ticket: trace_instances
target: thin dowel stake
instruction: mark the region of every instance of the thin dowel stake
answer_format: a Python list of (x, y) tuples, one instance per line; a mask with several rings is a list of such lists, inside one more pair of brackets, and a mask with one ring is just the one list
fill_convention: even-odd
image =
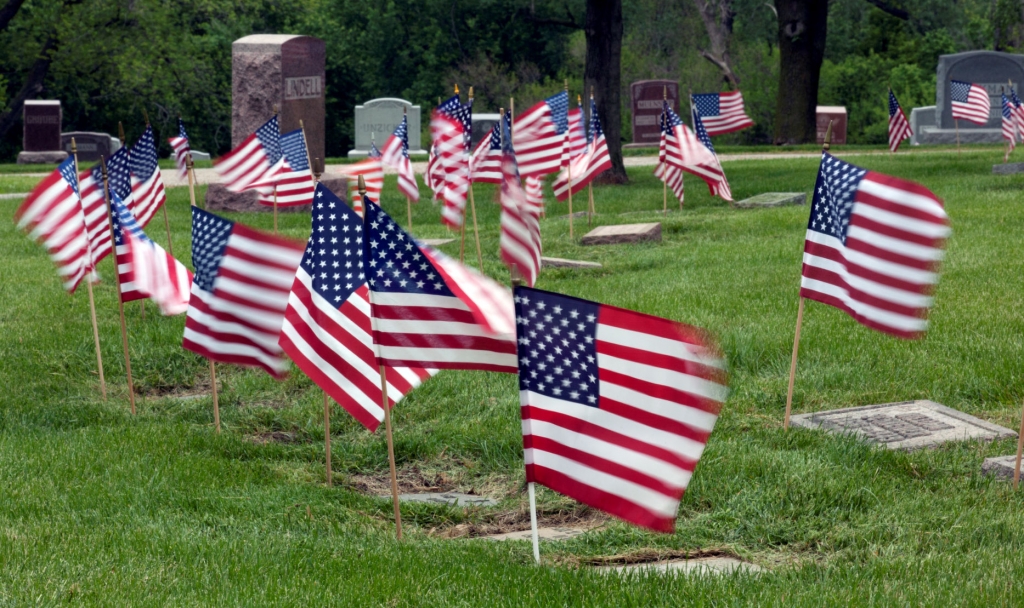
[(173, 258), (173, 248), (170, 229), (169, 225), (169, 221), (167, 209), (167, 201), (162, 206), (165, 223), (165, 227), (168, 245), (168, 252)]
[(211, 379), (214, 418), (216, 433), (221, 434), (221, 426), (219, 408), (219, 400), (215, 367), (215, 362), (210, 358), (209, 363)]
[(387, 388), (387, 382), (385, 372), (385, 367), (382, 363), (379, 367), (380, 371), (380, 382), (382, 394), (382, 405), (384, 412), (384, 417), (388, 451), (389, 459), (390, 477), (395, 521), (396, 525), (396, 536), (398, 540), (402, 540), (402, 530), (396, 468), (393, 443), (393, 438), (389, 402)]
[(482, 259), (482, 252), (478, 227), (474, 196), (473, 192), (472, 183), (469, 184), (469, 196), (474, 228), (474, 232), (478, 261), (478, 268), (482, 274), (483, 272)]
[[(116, 252), (115, 253), (115, 275), (117, 282), (117, 296), (124, 355), (131, 413), (136, 414), (133, 379), (131, 369), (128, 338), (124, 310), (124, 304), (121, 294), (121, 287), (120, 274), (117, 269)], [(108, 215), (108, 225), (111, 237), (111, 244), (116, 242), (113, 225), (112, 211), (110, 201), (109, 181), (105, 159), (101, 156), (101, 166), (104, 185), (104, 194)]]
[(330, 402), (328, 394), (324, 390), (323, 397), (325, 436), (325, 465), (326, 483), (329, 488), (333, 485), (331, 449), (330, 414)]
[(465, 212), (463, 212), (462, 224), (460, 228), (460, 263), (464, 263), (465, 238), (466, 226), (466, 221)]
[[(97, 361), (97, 368), (102, 398), (106, 402), (107, 396), (98, 327), (91, 276), (95, 271), (95, 263), (88, 237), (86, 243), (88, 249), (89, 263), (85, 277), (90, 309), (90, 315)], [(78, 168), (77, 147), (75, 138), (71, 138), (71, 151), (74, 158), (75, 179), (76, 183), (75, 188), (76, 192), (80, 192), (78, 181)], [(84, 214), (84, 206), (79, 194), (79, 204)]]
[(190, 153), (189, 152), (186, 162), (186, 166), (190, 199), (190, 203), (192, 207), (196, 207), (195, 185), (194, 162)]
[(537, 520), (536, 507), (535, 486), (534, 482), (529, 482), (528, 489), (530, 508), (531, 525), (533, 548), (533, 552), (536, 564), (540, 565), (539, 538)]
[(1024, 411), (1022, 411), (1022, 416), (1019, 435), (1018, 433), (1018, 442), (1013, 481), (1013, 489), (1016, 490), (1018, 488), (1021, 470), (1022, 454), (1024, 451)]
[(792, 400), (797, 362), (799, 344), (804, 306), (804, 299), (802, 296), (799, 301), (798, 312), (790, 370), (786, 406), (784, 420), (784, 429), (789, 429)]
[(277, 193), (277, 188), (275, 184), (273, 191), (273, 228), (275, 236), (278, 232), (278, 216)]

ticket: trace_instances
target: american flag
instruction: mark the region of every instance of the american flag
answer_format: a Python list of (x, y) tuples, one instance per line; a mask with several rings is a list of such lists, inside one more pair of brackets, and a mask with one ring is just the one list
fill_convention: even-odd
[(179, 175), (183, 179), (187, 177), (187, 160), (190, 154), (190, 145), (183, 121), (180, 117), (178, 120), (178, 136), (167, 139), (170, 145), (171, 145), (174, 153), (175, 160)]
[(525, 185), (526, 201), (533, 207), (532, 211), (538, 215), (543, 215), (545, 210), (542, 183), (541, 179), (537, 177), (527, 177), (522, 179)]
[(748, 128), (754, 124), (750, 118), (745, 112), (742, 93), (738, 91), (720, 93), (698, 94), (692, 96), (695, 107), (710, 136), (720, 135)]
[(910, 139), (913, 134), (911, 128), (907, 119), (892, 90), (889, 89), (888, 107), (889, 109), (889, 124), (888, 129), (889, 147), (892, 152), (896, 152), (904, 139)]
[(700, 330), (673, 321), (581, 299), (523, 287), (515, 288), (521, 412), (527, 481), (540, 483), (572, 498), (634, 524), (665, 533), (673, 530), (679, 502), (694, 472), (727, 395), (724, 361)]
[[(606, 139), (603, 133), (595, 102), (591, 98), (591, 119), (588, 140), (592, 142), (583, 155), (574, 160), (571, 167), (572, 187), (573, 194), (577, 193), (590, 183), (603, 172), (611, 168), (610, 156)], [(565, 200), (568, 196), (569, 171), (562, 171), (553, 184), (553, 189), (557, 200)]]
[[(280, 338), (280, 345), (297, 366), (331, 397), (371, 431), (376, 430), (384, 415), (378, 368), (372, 337), (370, 307), (362, 257), (363, 220), (323, 184), (317, 184), (310, 238), (293, 282)], [(437, 370), (387, 366), (386, 371), (389, 401), (393, 405)]]
[(357, 213), (362, 214), (364, 210), (363, 198), (357, 191), (358, 176), (363, 175), (367, 198), (373, 201), (379, 201), (383, 186), (384, 178), (383, 165), (381, 161), (381, 154), (373, 141), (366, 159), (350, 165), (343, 166), (341, 173), (349, 178), (350, 199), (353, 204), (353, 208)]
[(955, 80), (950, 80), (952, 118), (957, 119), (963, 119), (979, 125), (986, 125), (990, 116), (991, 102), (988, 94), (984, 87), (978, 84), (964, 82)]
[(281, 150), (280, 134), (278, 119), (275, 115), (234, 149), (214, 162), (214, 166), (226, 188), (233, 192), (241, 192), (248, 189), (272, 186), (284, 163), (284, 157)]
[(569, 132), (568, 141), (568, 152), (569, 158), (563, 161), (563, 166), (568, 165), (568, 159), (574, 159), (585, 153), (587, 150), (588, 139), (586, 131), (582, 102), (578, 99), (578, 107), (568, 111), (568, 117)]
[(566, 144), (566, 133), (568, 129), (568, 95), (566, 91), (562, 91), (538, 103), (516, 118), (513, 141), (517, 153), (520, 173), (523, 177), (541, 176), (557, 172), (561, 167)]
[(262, 368), (276, 378), (284, 377), (287, 367), (278, 342), (291, 287), (305, 250), (304, 244), (262, 232), (223, 218), (192, 206), (192, 257), (194, 273), (182, 347), (215, 361)]
[[(112, 251), (108, 214), (108, 207), (104, 194), (101, 165), (97, 164), (90, 169), (79, 174), (79, 185), (93, 260), (96, 265)], [(122, 148), (110, 158), (115, 157), (122, 150), (127, 148)]]
[(941, 201), (931, 192), (918, 184), (859, 168), (823, 152), (806, 234), (800, 296), (840, 308), (864, 325), (903, 338), (921, 337), (927, 328), (926, 315), (932, 303), (931, 294), (938, 280), (938, 266), (943, 257), (943, 246), (950, 233), (949, 221)]
[(706, 182), (712, 195), (716, 195), (728, 201), (732, 201), (731, 191), (723, 170), (700, 118), (695, 112), (693, 113), (694, 131), (689, 130), (665, 102), (664, 110), (667, 118), (665, 123), (668, 129), (666, 136), (666, 153), (665, 158), (667, 163), (699, 177)]
[(468, 153), (472, 150), (472, 144), (471, 140), (472, 132), (472, 111), (473, 99), (469, 99), (467, 104), (461, 104), (460, 97), (456, 94), (439, 105), (437, 112), (442, 114), (459, 122), (463, 130), (465, 151)]
[(397, 183), (398, 188), (406, 197), (410, 201), (415, 202), (419, 200), (419, 190), (408, 152), (408, 117), (404, 114), (402, 121), (386, 142), (382, 154), (382, 162), (399, 170)]
[(82, 206), (79, 197), (74, 156), (70, 156), (48, 176), (40, 182), (24, 201), (14, 215), (18, 226), (45, 246), (57, 268), (66, 290), (73, 293), (86, 274), (94, 269)]
[[(470, 163), (471, 178), (473, 182), (501, 184), (502, 180), (501, 164), (502, 160), (501, 139), (500, 127), (503, 120), (499, 120), (493, 126), (488, 137), (481, 140), (473, 153)], [(507, 110), (504, 120), (508, 124), (510, 114)]]
[(280, 143), (284, 161), (280, 170), (275, 179), (276, 194), (273, 187), (260, 189), (258, 202), (265, 205), (274, 205), (276, 196), (276, 205), (283, 207), (299, 206), (311, 204), (315, 187), (302, 128), (280, 135)]
[(463, 225), (470, 178), (469, 155), (465, 146), (466, 138), (465, 113), (460, 112), (462, 107), (457, 95), (441, 105), (434, 113), (431, 120), (431, 133), (438, 164), (443, 174), (443, 184), (439, 198), (443, 202), (442, 223), (458, 229)]
[(501, 166), (503, 177), (499, 193), (501, 206), (500, 223), (500, 255), (505, 264), (519, 274), (527, 285), (532, 287), (536, 283), (541, 267), (541, 258), (540, 209), (529, 202), (521, 182), (509, 131), (505, 125), (503, 136), (503, 158)]
[(440, 200), (444, 186), (444, 177), (439, 158), (436, 152), (436, 147), (432, 144), (428, 153), (428, 161), (425, 174), (425, 180), (432, 191), (434, 200)]
[(418, 244), (377, 205), (369, 205), (365, 214), (364, 265), (367, 269), (375, 343), (378, 348), (378, 362), (388, 365), (446, 369), (468, 369), (516, 373), (514, 312), (510, 292), (499, 284), (426, 245)]
[[(660, 118), (661, 124), (661, 135), (659, 145), (659, 161), (654, 171), (654, 175), (664, 182), (669, 189), (671, 189), (681, 204), (684, 202), (684, 186), (683, 171), (676, 166), (667, 162), (668, 146), (668, 137), (671, 131), (668, 125), (669, 116), (663, 111)], [(675, 119), (679, 120), (677, 114)]]
[(137, 142), (133, 145), (129, 154), (130, 178), (132, 197), (131, 211), (141, 226), (145, 227), (159, 208), (166, 203), (166, 196), (161, 172), (158, 165), (158, 159), (154, 133), (151, 125), (147, 125), (146, 129)]
[(111, 193), (111, 213), (113, 222), (118, 278), (122, 301), (129, 301), (148, 298), (158, 305), (162, 313), (169, 316), (184, 313), (188, 308), (192, 274), (178, 261), (147, 236), (132, 213), (122, 202), (116, 193)]
[(1024, 104), (1018, 96), (1015, 89), (1011, 88), (1010, 90), (1014, 113), (1016, 118), (1018, 135), (1024, 140)]
[(1008, 160), (1009, 154), (1014, 150), (1018, 134), (1017, 127), (1017, 123), (1012, 104), (1009, 98), (1008, 99), (1005, 94), (1001, 96), (1002, 106), (1002, 136), (1008, 142), (1008, 146), (1004, 156), (1004, 163)]

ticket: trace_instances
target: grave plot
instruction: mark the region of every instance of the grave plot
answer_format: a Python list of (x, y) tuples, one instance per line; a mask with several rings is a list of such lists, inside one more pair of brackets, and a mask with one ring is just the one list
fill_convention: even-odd
[[(462, 507), (492, 507), (498, 504), (496, 500), (483, 496), (454, 492), (427, 492), (423, 493), (411, 493), (399, 494), (399, 503), (409, 502), (437, 504)], [(379, 498), (391, 501), (391, 494), (381, 494)]]
[(936, 446), (951, 441), (960, 441), (974, 439), (988, 441), (1017, 436), (1014, 431), (987, 422), (967, 414), (928, 400), (920, 400), (835, 410), (797, 415), (791, 419), (795, 426), (812, 429), (821, 429), (838, 434), (854, 434), (889, 449), (900, 449), (909, 450)]
[(991, 475), (1001, 479), (1012, 479), (1014, 473), (1016, 458), (1016, 453), (1011, 455), (991, 457), (984, 460), (982, 466), (982, 473), (985, 475)]
[(580, 245), (595, 245), (616, 244), (649, 241), (662, 241), (661, 223), (642, 223), (640, 224), (629, 224), (602, 226), (594, 229), (582, 237), (580, 241)]
[(584, 561), (599, 572), (610, 574), (644, 573), (668, 575), (686, 574), (699, 575), (720, 575), (738, 571), (757, 574), (768, 570), (741, 559), (731, 553), (715, 550), (702, 551), (656, 550), (647, 549), (630, 554), (591, 558)]
[(594, 262), (577, 260), (572, 260), (549, 257), (541, 257), (542, 268), (564, 268), (587, 269), (597, 269), (602, 268), (602, 264)]
[(434, 247), (438, 247), (449, 244), (455, 242), (455, 238), (443, 238), (439, 239), (419, 239), (419, 242)]
[(752, 208), (758, 208), (775, 207), (791, 205), (805, 205), (807, 197), (805, 193), (800, 192), (798, 193), (765, 193), (739, 201), (734, 203), (734, 207), (747, 209)]
[(1024, 163), (1002, 163), (992, 165), (992, 173), (995, 174), (1006, 175), (1013, 174), (1024, 173)]

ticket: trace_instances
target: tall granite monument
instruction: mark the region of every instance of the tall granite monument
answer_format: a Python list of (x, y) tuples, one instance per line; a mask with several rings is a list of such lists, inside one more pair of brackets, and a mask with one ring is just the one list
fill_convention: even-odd
[[(922, 108), (914, 108), (911, 114), (911, 123), (915, 133), (912, 144), (947, 144), (956, 142), (958, 125), (961, 143), (997, 143), (1002, 141), (1001, 130), (1001, 95), (1012, 86), (1020, 92), (1021, 83), (1024, 83), (1024, 55), (987, 51), (970, 51), (938, 57), (936, 85), (936, 105)], [(990, 98), (990, 117), (987, 124), (979, 125), (963, 120), (957, 125), (952, 116), (950, 93), (950, 80), (958, 80), (978, 84), (985, 88)]]
[[(236, 146), (273, 116), (275, 105), (278, 109), (281, 132), (299, 129), (302, 120), (310, 157), (323, 159), (325, 148), (325, 65), (326, 51), (324, 41), (310, 36), (259, 34), (239, 38), (232, 45), (232, 146)], [(258, 205), (255, 191), (232, 194), (216, 183), (207, 189), (207, 203), (211, 209), (250, 210), (270, 210), (267, 206)], [(288, 211), (302, 210), (302, 207), (288, 207)]]
[(678, 114), (680, 106), (679, 82), (667, 80), (648, 80), (634, 82), (630, 85), (632, 117), (633, 142), (626, 147), (658, 146), (661, 136), (660, 117), (666, 95), (670, 108)]
[(17, 164), (35, 164), (60, 163), (67, 157), (67, 153), (62, 150), (61, 142), (62, 110), (60, 100), (25, 100), (23, 107), (23, 149), (17, 157)]

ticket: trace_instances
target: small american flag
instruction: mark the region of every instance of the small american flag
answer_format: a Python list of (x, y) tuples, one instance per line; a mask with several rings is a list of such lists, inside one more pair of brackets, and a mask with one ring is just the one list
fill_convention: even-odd
[(534, 286), (541, 269), (541, 260), (540, 209), (529, 202), (521, 182), (509, 131), (506, 125), (503, 130), (503, 155), (502, 166), (503, 180), (498, 194), (501, 205), (500, 224), (500, 255), (505, 264), (520, 275), (528, 286)]
[(720, 135), (748, 128), (754, 124), (750, 118), (745, 112), (742, 93), (738, 91), (730, 92), (702, 94), (693, 95), (694, 105), (710, 136)]
[(938, 266), (943, 257), (944, 244), (950, 233), (949, 221), (941, 201), (931, 192), (918, 184), (859, 168), (823, 152), (806, 234), (800, 296), (840, 308), (863, 325), (903, 338), (921, 337), (927, 328), (926, 316), (932, 304), (931, 294), (938, 281)]
[(123, 302), (148, 298), (158, 305), (162, 313), (169, 316), (184, 313), (188, 308), (192, 274), (178, 261), (147, 236), (133, 215), (116, 194), (111, 193), (111, 205), (119, 286)]
[[(363, 266), (363, 220), (323, 184), (317, 184), (311, 236), (293, 282), (280, 338), (280, 345), (297, 366), (331, 397), (371, 431), (376, 430), (383, 418), (380, 378), (372, 337), (368, 292)], [(436, 371), (418, 368), (386, 367), (389, 400), (392, 405)]]
[(889, 147), (892, 152), (896, 152), (904, 139), (910, 139), (913, 134), (908, 121), (892, 90), (889, 89), (888, 105), (889, 113), (889, 124), (888, 129)]
[(131, 177), (132, 203), (130, 210), (142, 227), (147, 226), (155, 213), (167, 201), (161, 172), (158, 165), (157, 149), (155, 143), (154, 132), (151, 125), (147, 125), (146, 131), (132, 147), (129, 156), (129, 161)]
[(536, 177), (527, 177), (522, 179), (525, 185), (526, 201), (533, 207), (532, 212), (539, 216), (544, 214), (545, 208), (543, 193), (542, 182), (540, 178)]
[(40, 182), (24, 201), (15, 214), (18, 227), (26, 231), (45, 246), (57, 268), (65, 289), (72, 294), (88, 272), (94, 269), (83, 211), (79, 196), (74, 157), (70, 156), (48, 176)]
[(383, 165), (381, 159), (382, 155), (374, 143), (372, 142), (367, 158), (356, 163), (342, 167), (341, 172), (349, 179), (350, 199), (352, 203), (352, 207), (357, 213), (362, 214), (364, 210), (363, 197), (357, 192), (358, 176), (363, 175), (367, 198), (372, 201), (379, 201), (383, 186), (384, 178)]
[(1024, 107), (1014, 88), (1011, 88), (1010, 90), (1014, 113), (1015, 119), (1016, 117), (1018, 135), (1024, 139)]
[(696, 468), (727, 395), (724, 361), (701, 331), (674, 321), (558, 294), (522, 287), (515, 288), (518, 345), (520, 398), (527, 481), (540, 483), (572, 498), (634, 524), (665, 533), (673, 530), (679, 502)]
[(588, 141), (585, 122), (584, 123), (585, 115), (583, 109), (582, 102), (578, 100), (578, 107), (573, 109), (568, 112), (568, 123), (569, 127), (568, 146), (568, 159), (563, 161), (563, 166), (567, 165), (569, 159), (575, 159), (586, 152)]
[(663, 110), (666, 116), (664, 124), (666, 144), (665, 162), (670, 165), (699, 177), (707, 183), (711, 194), (719, 196), (728, 201), (732, 200), (731, 191), (723, 170), (710, 144), (710, 140), (699, 116), (693, 112), (695, 135), (665, 102)]
[(1017, 122), (1012, 104), (1009, 98), (1008, 99), (1005, 94), (1001, 96), (1002, 106), (1002, 136), (1008, 142), (1008, 146), (1004, 156), (1004, 163), (1008, 160), (1009, 154), (1014, 150), (1018, 134), (1017, 127)]
[(565, 151), (568, 126), (568, 95), (566, 91), (562, 91), (534, 105), (516, 119), (513, 135), (513, 143), (518, 155), (520, 174), (524, 177), (541, 176), (557, 172), (563, 167), (562, 162)]
[(428, 161), (425, 176), (425, 180), (432, 191), (434, 200), (440, 200), (444, 186), (444, 174), (440, 164), (440, 160), (436, 152), (436, 146), (432, 144), (428, 153)]
[(174, 154), (177, 169), (180, 176), (183, 179), (187, 177), (187, 160), (191, 151), (189, 141), (183, 121), (180, 117), (178, 120), (178, 135), (167, 140), (172, 147)]
[(990, 116), (991, 102), (988, 94), (984, 87), (978, 84), (964, 82), (955, 80), (950, 80), (952, 118), (957, 119), (963, 119), (979, 125), (986, 125)]
[(514, 314), (510, 292), (499, 284), (426, 245), (418, 244), (377, 205), (368, 205), (365, 216), (364, 265), (367, 269), (375, 343), (378, 348), (378, 361), (387, 365), (447, 369), (467, 369), (516, 373)]
[(182, 347), (215, 361), (262, 368), (276, 378), (284, 377), (287, 367), (278, 342), (291, 287), (305, 250), (305, 244), (268, 234), (220, 217), (192, 206), (192, 257), (194, 273)]
[(684, 201), (684, 186), (683, 171), (676, 166), (667, 162), (668, 148), (668, 137), (671, 131), (668, 124), (669, 116), (664, 110), (660, 117), (661, 127), (661, 135), (659, 145), (659, 161), (654, 171), (654, 175), (670, 189), (678, 199), (681, 205)]
[(312, 204), (314, 188), (315, 189), (304, 137), (302, 128), (280, 135), (280, 143), (284, 161), (280, 170), (275, 179), (275, 187), (267, 188), (260, 188), (258, 202), (265, 205), (272, 205), (276, 202), (277, 206), (288, 207)]
[[(481, 140), (475, 150), (471, 158), (470, 165), (471, 178), (473, 182), (501, 184), (502, 180), (501, 164), (502, 160), (501, 139), (501, 119), (493, 125), (488, 137)], [(510, 120), (510, 114), (507, 110), (504, 120), (507, 124)]]
[(103, 186), (101, 165), (97, 164), (90, 169), (79, 174), (79, 185), (93, 260), (97, 264), (107, 256), (112, 251), (108, 214), (108, 206), (105, 199)]
[(402, 121), (385, 143), (382, 153), (382, 162), (399, 170), (397, 183), (398, 188), (410, 202), (415, 202), (419, 200), (419, 190), (408, 152), (408, 117), (404, 114)]
[(466, 137), (464, 116), (459, 109), (463, 107), (459, 101), (457, 95), (441, 105), (434, 113), (431, 120), (431, 136), (438, 164), (443, 175), (443, 184), (439, 196), (444, 206), (442, 212), (442, 223), (455, 228), (461, 228), (463, 224), (470, 180), (469, 155), (465, 145)]
[(216, 161), (214, 167), (227, 189), (233, 192), (241, 192), (248, 189), (272, 186), (284, 163), (284, 157), (281, 150), (280, 134), (278, 119), (275, 115), (234, 149)]
[[(591, 99), (591, 116), (589, 135), (588, 139), (591, 143), (583, 155), (575, 159), (571, 168), (572, 190), (573, 194), (577, 193), (590, 183), (603, 172), (611, 168), (611, 162), (606, 139), (598, 116), (595, 101)], [(568, 185), (569, 171), (562, 171), (553, 183), (553, 189), (557, 200), (565, 200), (568, 196)]]

